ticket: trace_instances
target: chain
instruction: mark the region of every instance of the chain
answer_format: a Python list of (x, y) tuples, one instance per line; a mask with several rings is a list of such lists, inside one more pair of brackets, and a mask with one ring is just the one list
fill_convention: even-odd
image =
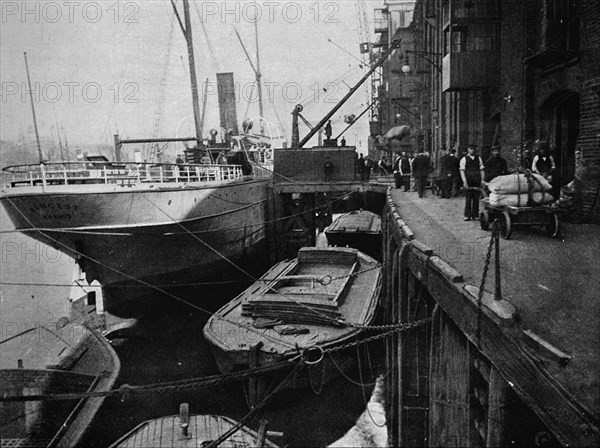
[(494, 243), (495, 239), (499, 237), (499, 222), (497, 218), (492, 225), (492, 233), (489, 244), (484, 265), (481, 282), (480, 284), (477, 301), (478, 309), (478, 317), (476, 333), (476, 338), (478, 346), (480, 346), (481, 332), (482, 306), (482, 302), (487, 274), (488, 272), (491, 259), (492, 250)]
[(421, 326), (431, 321), (431, 318), (425, 319), (408, 323), (390, 325), (372, 326), (373, 327), (365, 326), (356, 326), (357, 328), (370, 329), (388, 329), (388, 331), (362, 339), (358, 341), (351, 342), (323, 350), (324, 353), (331, 353), (344, 350), (358, 345), (365, 344), (381, 339), (385, 338), (392, 334), (407, 331)]

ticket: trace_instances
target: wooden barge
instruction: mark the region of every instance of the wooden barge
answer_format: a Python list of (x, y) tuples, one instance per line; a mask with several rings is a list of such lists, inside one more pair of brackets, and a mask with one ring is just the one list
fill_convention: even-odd
[(378, 260), (381, 260), (382, 250), (381, 217), (373, 212), (362, 210), (357, 210), (343, 214), (334, 220), (324, 231), (328, 241), (329, 245), (341, 247), (352, 247), (357, 249), (364, 253), (369, 255)]
[[(353, 248), (311, 248), (301, 248), (297, 258), (278, 263), (249, 288), (210, 318), (204, 329), (205, 336), (211, 345), (219, 369), (224, 373), (261, 366), (272, 365), (311, 351), (311, 364), (319, 364), (319, 382), (323, 383), (335, 376), (337, 368), (344, 369), (356, 355), (356, 348), (348, 354), (341, 351), (333, 355), (323, 353), (328, 349), (355, 340), (363, 331), (362, 326), (371, 324), (374, 320), (381, 290), (381, 265), (371, 257)], [(297, 388), (308, 386), (307, 375), (299, 374), (288, 387)]]

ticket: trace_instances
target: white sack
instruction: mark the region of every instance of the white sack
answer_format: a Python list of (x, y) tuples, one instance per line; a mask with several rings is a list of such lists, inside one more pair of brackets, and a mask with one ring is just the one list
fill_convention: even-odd
[[(528, 180), (524, 173), (515, 173), (506, 175), (499, 176), (491, 180), (488, 184), (488, 188), (492, 193), (503, 194), (509, 194), (528, 193)], [(552, 187), (544, 177), (538, 174), (532, 174), (533, 192), (547, 191), (552, 189)]]
[[(524, 207), (528, 206), (528, 194), (503, 194), (491, 193), (489, 197), (489, 204), (492, 206), (515, 206)], [(554, 199), (550, 193), (544, 192), (536, 192), (532, 194), (533, 201), (537, 204), (547, 204), (553, 201)]]

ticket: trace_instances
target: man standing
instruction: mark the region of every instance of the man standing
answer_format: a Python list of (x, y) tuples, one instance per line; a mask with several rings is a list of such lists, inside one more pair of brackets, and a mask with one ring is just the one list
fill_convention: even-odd
[(332, 127), (331, 120), (329, 120), (326, 125), (325, 128), (325, 133), (327, 140), (329, 140), (331, 139), (332, 131)]
[(443, 155), (440, 160), (440, 177), (438, 180), (441, 191), (441, 197), (449, 199), (451, 197), (452, 183), (452, 159), (457, 160), (451, 156), (448, 150), (444, 146), (443, 151)]
[(330, 158), (331, 157), (326, 157), (326, 160), (323, 166), (323, 170), (326, 182), (330, 182), (332, 178), (332, 175), (334, 170), (334, 166)]
[(369, 156), (365, 157), (364, 168), (364, 178), (366, 182), (370, 182), (370, 177), (371, 169), (373, 165), (371, 158)]
[(365, 182), (365, 161), (362, 153), (360, 153), (357, 162), (357, 175), (361, 182)]
[(479, 211), (479, 201), (480, 193), (479, 188), (484, 177), (484, 166), (482, 160), (476, 153), (477, 147), (474, 145), (469, 145), (467, 155), (460, 160), (460, 173), (463, 181), (463, 185), (466, 190), (466, 199), (464, 213), (464, 221), (468, 221), (472, 219), (478, 219)]
[(486, 161), (485, 166), (485, 182), (488, 182), (495, 178), (495, 177), (504, 175), (508, 173), (507, 161), (502, 157), (500, 155), (500, 147), (496, 146), (491, 149), (491, 153), (490, 158)]
[(411, 162), (407, 156), (406, 152), (402, 152), (399, 162), (399, 170), (402, 180), (402, 184), (404, 187), (404, 192), (408, 192), (410, 189), (411, 167)]
[(459, 169), (460, 161), (458, 157), (457, 158), (456, 150), (452, 149), (450, 152), (451, 159), (450, 157), (449, 162), (451, 169), (451, 173), (452, 197), (456, 197), (459, 196), (460, 192), (461, 183), (460, 168)]
[(401, 182), (402, 180), (399, 166), (401, 158), (399, 154), (394, 160), (392, 167), (394, 178), (395, 184), (395, 188), (398, 189), (401, 187)]
[(522, 155), (520, 164), (522, 169), (531, 170), (532, 166), (533, 160), (529, 149), (524, 149)]
[(414, 160), (412, 166), (412, 171), (416, 186), (419, 198), (423, 198), (425, 195), (425, 191), (427, 182), (427, 178), (430, 171), (431, 165), (430, 157), (421, 151), (417, 155)]
[(552, 183), (553, 178), (553, 174), (556, 169), (556, 166), (553, 157), (549, 153), (548, 144), (544, 141), (536, 141), (536, 145), (539, 151), (539, 153), (533, 158), (532, 165), (532, 172), (540, 174), (545, 177), (548, 181)]

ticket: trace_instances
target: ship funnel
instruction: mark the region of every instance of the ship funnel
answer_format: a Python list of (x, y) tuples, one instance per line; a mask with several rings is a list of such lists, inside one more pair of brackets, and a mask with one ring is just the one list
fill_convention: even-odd
[(219, 102), (220, 122), (221, 127), (233, 131), (233, 134), (238, 134), (238, 127), (236, 105), (236, 100), (234, 78), (233, 73), (217, 73), (217, 90)]

